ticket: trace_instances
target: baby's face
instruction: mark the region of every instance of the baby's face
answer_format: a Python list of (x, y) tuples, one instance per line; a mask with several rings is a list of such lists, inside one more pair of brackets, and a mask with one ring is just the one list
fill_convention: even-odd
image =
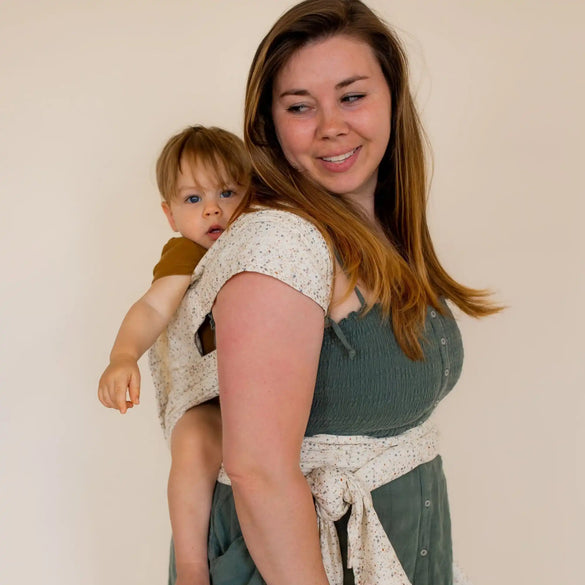
[(217, 240), (226, 227), (244, 193), (244, 188), (236, 183), (226, 185), (211, 168), (198, 164), (193, 167), (189, 165), (183, 165), (178, 177), (177, 186), (177, 194), (169, 204), (163, 202), (162, 207), (173, 230), (207, 249)]

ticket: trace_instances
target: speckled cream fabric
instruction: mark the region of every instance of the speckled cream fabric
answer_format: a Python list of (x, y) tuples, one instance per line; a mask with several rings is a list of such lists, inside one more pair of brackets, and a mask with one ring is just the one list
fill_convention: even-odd
[[(348, 568), (352, 568), (356, 585), (411, 585), (409, 580), (381, 523), (372, 504), (371, 491), (398, 478), (422, 464), (430, 461), (438, 455), (438, 432), (433, 422), (430, 420), (396, 437), (380, 438), (354, 436), (318, 435), (304, 439), (301, 451), (301, 468), (310, 486), (315, 502), (319, 526), (321, 553), (330, 585), (343, 585), (343, 569), (338, 537), (334, 522), (342, 518), (351, 507), (348, 525)], [(458, 567), (454, 566), (454, 585), (470, 585)], [(218, 481), (229, 485), (230, 481), (222, 466)]]
[(245, 271), (259, 273), (274, 277), (309, 297), (322, 307), (325, 315), (329, 304), (333, 274), (332, 258), (325, 241), (315, 226), (306, 220), (288, 211), (264, 209), (240, 216), (221, 236), (196, 267), (191, 284), (177, 312), (165, 331), (157, 340), (149, 352), (150, 366), (157, 397), (159, 417), (165, 437), (169, 439), (174, 426), (186, 410), (218, 395), (216, 351), (202, 357), (197, 344), (197, 330), (211, 310), (219, 290), (232, 276)]

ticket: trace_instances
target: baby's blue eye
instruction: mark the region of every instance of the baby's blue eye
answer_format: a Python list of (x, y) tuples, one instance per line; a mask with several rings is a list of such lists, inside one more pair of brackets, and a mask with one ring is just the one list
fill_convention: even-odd
[(229, 198), (233, 196), (235, 194), (233, 190), (230, 190), (229, 189), (222, 191), (220, 194), (220, 198)]
[(192, 204), (197, 203), (200, 201), (201, 201), (201, 197), (197, 195), (190, 195), (192, 196), (188, 196), (185, 201)]

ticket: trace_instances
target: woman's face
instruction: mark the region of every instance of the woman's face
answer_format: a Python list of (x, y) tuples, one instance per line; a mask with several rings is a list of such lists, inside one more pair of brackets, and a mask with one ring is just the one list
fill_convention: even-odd
[(338, 35), (311, 43), (295, 52), (276, 77), (273, 89), (272, 114), (278, 140), (287, 159), (292, 166), (305, 173), (325, 189), (358, 202), (373, 197), (377, 181), (378, 169), (389, 140), (391, 127), (391, 98), (389, 89), (379, 64), (368, 44), (347, 35)]

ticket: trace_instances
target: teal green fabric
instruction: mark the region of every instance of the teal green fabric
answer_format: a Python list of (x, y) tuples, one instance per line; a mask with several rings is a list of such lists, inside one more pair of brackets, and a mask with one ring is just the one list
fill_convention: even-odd
[[(461, 372), (463, 352), (459, 330), (447, 306), (443, 303), (443, 313), (428, 308), (425, 327), (424, 360), (417, 362), (408, 359), (401, 350), (388, 323), (383, 321), (377, 306), (364, 316), (354, 312), (334, 326), (326, 327), (322, 348), (313, 404), (306, 434), (366, 435), (380, 437), (396, 435), (416, 426), (428, 418), (437, 404), (452, 388)], [(450, 519), (446, 485), (441, 458), (437, 457), (392, 482), (373, 491), (372, 496), (374, 506), (412, 585), (452, 585), (452, 552)], [(217, 483), (214, 495), (210, 522), (209, 549), (210, 572), (212, 585), (265, 585), (245, 546), (236, 513), (231, 487)], [(347, 517), (336, 523), (343, 555), (345, 559)], [(353, 573), (346, 569), (343, 585), (353, 585)], [(174, 585), (172, 553), (169, 584)]]
[(377, 437), (394, 436), (422, 423), (428, 418), (438, 403), (452, 389), (460, 374), (463, 360), (463, 350), (459, 330), (447, 305), (443, 303), (444, 316), (430, 307), (427, 311), (423, 344), (424, 360), (415, 362), (406, 357), (399, 346), (390, 326), (383, 322), (380, 310), (377, 305), (363, 317), (354, 312), (338, 323), (345, 340), (331, 326), (325, 329), (313, 403), (306, 434), (365, 435)]

